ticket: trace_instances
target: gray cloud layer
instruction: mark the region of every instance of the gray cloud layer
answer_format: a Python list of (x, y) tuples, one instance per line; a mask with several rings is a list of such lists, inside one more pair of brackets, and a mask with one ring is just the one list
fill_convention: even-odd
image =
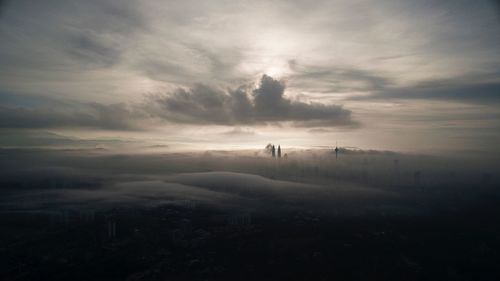
[[(72, 127), (87, 127), (114, 130), (135, 130), (139, 128), (145, 129), (155, 120), (166, 121), (171, 123), (192, 124), (235, 125), (248, 125), (263, 124), (271, 122), (292, 122), (296, 125), (309, 127), (322, 126), (357, 125), (351, 118), (351, 112), (338, 105), (329, 105), (317, 103), (306, 103), (285, 98), (285, 84), (265, 74), (261, 79), (259, 86), (254, 91), (249, 90), (250, 86), (242, 86), (234, 90), (225, 91), (202, 84), (198, 84), (188, 89), (180, 88), (170, 93), (150, 96), (146, 104), (136, 104), (129, 106), (123, 103), (115, 104), (87, 103), (64, 103), (48, 99), (39, 100), (35, 105), (23, 106), (14, 105), (0, 106), (0, 128), (49, 128)], [(20, 103), (19, 97), (14, 103)], [(8, 101), (9, 97), (3, 99)]]
[(123, 104), (119, 104), (105, 105), (97, 103), (91, 103), (81, 108), (70, 107), (70, 108), (59, 109), (53, 104), (54, 108), (46, 107), (12, 107), (0, 106), (0, 128), (15, 128), (19, 129), (26, 128), (50, 128), (73, 127), (84, 127), (105, 129), (112, 130), (125, 130), (138, 129), (133, 124), (133, 119), (140, 117), (134, 113)]
[(371, 95), (363, 97), (353, 97), (350, 99), (363, 100), (413, 99), (428, 100), (459, 101), (470, 103), (474, 103), (487, 104), (500, 102), (500, 81), (460, 81), (460, 79), (449, 79), (447, 80), (437, 80), (420, 83), (412, 86), (398, 88), (394, 87), (384, 88), (373, 92)]

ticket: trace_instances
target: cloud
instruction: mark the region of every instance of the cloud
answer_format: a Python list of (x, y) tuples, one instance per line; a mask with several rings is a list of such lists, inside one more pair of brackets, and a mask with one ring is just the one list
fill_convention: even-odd
[(329, 126), (352, 125), (356, 123), (351, 119), (351, 112), (338, 105), (330, 105), (318, 103), (306, 103), (285, 98), (285, 84), (267, 75), (263, 75), (257, 88), (250, 93), (248, 86), (242, 86), (234, 90), (225, 91), (204, 85), (198, 84), (190, 89), (179, 89), (171, 94), (151, 96), (153, 110), (152, 114), (165, 120), (176, 123), (234, 125), (248, 125), (281, 122), (292, 122), (297, 125), (306, 126)]
[[(66, 208), (71, 209), (80, 208), (84, 209), (107, 208), (119, 205), (125, 207), (153, 207), (166, 204), (182, 204), (182, 202), (187, 200), (200, 203), (218, 203), (220, 206), (224, 200), (235, 200), (235, 197), (230, 194), (213, 191), (193, 186), (151, 180), (149, 181), (129, 181), (117, 183), (109, 186), (97, 186), (82, 188), (71, 188), (65, 187), (40, 191), (32, 190), (29, 192), (10, 194), (7, 196), (10, 202), (6, 201), (0, 202), (0, 207), (5, 208), (32, 210), (32, 209), (45, 210)], [(54, 182), (54, 178), (50, 179)]]
[(134, 141), (130, 140), (125, 140), (114, 138), (83, 138), (75, 137), (38, 129), (30, 130), (32, 129), (1, 129), (2, 138), (0, 140), (0, 147), (17, 148), (44, 148), (49, 147), (67, 149), (88, 149), (103, 150), (109, 148), (115, 149), (121, 147), (133, 145)]
[(0, 128), (47, 128), (70, 127), (84, 127), (105, 129), (112, 130), (127, 130), (138, 129), (134, 122), (138, 115), (123, 104), (115, 104), (107, 105), (96, 103), (91, 103), (78, 108), (72, 107), (61, 109), (56, 109), (49, 107), (22, 107), (0, 106)]
[(472, 74), (467, 76), (450, 79), (440, 79), (424, 81), (411, 86), (401, 87), (386, 87), (373, 92), (371, 95), (350, 97), (353, 100), (374, 100), (403, 99), (456, 101), (485, 104), (496, 103), (500, 102), (500, 82), (495, 79), (487, 79), (476, 77)]
[[(192, 83), (193, 80), (204, 83), (211, 81), (218, 81), (222, 83), (229, 81), (242, 81), (245, 76), (241, 74), (238, 68), (242, 60), (242, 53), (236, 48), (222, 48), (214, 52), (211, 47), (204, 44), (188, 42), (184, 42), (185, 38), (179, 42), (168, 42), (160, 49), (155, 49), (154, 46), (144, 46), (148, 50), (142, 53), (138, 56), (138, 60), (134, 65), (135, 68), (149, 78), (159, 81), (186, 85)], [(156, 37), (150, 40), (158, 40)], [(165, 49), (169, 51), (165, 55)]]
[(308, 130), (309, 133), (318, 134), (322, 134), (333, 133), (333, 131), (324, 129), (322, 128), (315, 128)]
[(231, 136), (238, 136), (242, 137), (253, 136), (257, 134), (253, 131), (248, 129), (243, 129), (239, 127), (237, 127), (231, 130), (221, 133), (224, 135)]
[(158, 121), (176, 124), (184, 124), (197, 125), (201, 124), (216, 125), (261, 125), (271, 123), (290, 122), (297, 126), (307, 127), (328, 126), (352, 126), (356, 124), (351, 118), (351, 112), (338, 105), (330, 105), (318, 103), (306, 103), (289, 99), (285, 95), (285, 84), (264, 74), (257, 88), (252, 90), (250, 85), (244, 85), (234, 89), (225, 90), (203, 84), (196, 84), (190, 88), (179, 88), (171, 93), (146, 96), (146, 103), (139, 103), (127, 104), (121, 103), (107, 104), (94, 102), (87, 103), (47, 98), (16, 95), (0, 95), (2, 102), (0, 106), (0, 129), (75, 128), (92, 128), (110, 130), (147, 130)]
[(22, 72), (28, 69), (40, 71), (51, 71), (63, 69), (70, 72), (77, 72), (85, 69), (107, 67), (118, 63), (121, 53), (132, 43), (131, 39), (136, 32), (145, 28), (145, 24), (142, 17), (133, 1), (125, 1), (117, 2), (112, 0), (98, 1), (52, 1), (43, 4), (36, 1), (9, 1), (6, 6), (2, 23), (6, 28), (0, 32), (0, 36), (9, 43), (0, 46), (0, 61), (2, 61), (2, 69), (11, 68), (10, 72)]
[(120, 55), (120, 52), (117, 47), (109, 43), (104, 40), (100, 40), (98, 35), (81, 32), (82, 33), (78, 34), (67, 36), (66, 40), (68, 45), (65, 51), (70, 54), (72, 59), (80, 61), (82, 65), (92, 65), (102, 67), (109, 66), (118, 63)]
[(367, 92), (376, 91), (387, 87), (393, 83), (390, 78), (376, 72), (355, 68), (330, 66), (326, 67), (321, 67), (304, 64), (300, 64), (295, 60), (289, 62), (294, 72), (290, 77), (290, 82), (293, 87), (305, 89), (312, 91), (326, 93), (350, 93), (354, 91)]

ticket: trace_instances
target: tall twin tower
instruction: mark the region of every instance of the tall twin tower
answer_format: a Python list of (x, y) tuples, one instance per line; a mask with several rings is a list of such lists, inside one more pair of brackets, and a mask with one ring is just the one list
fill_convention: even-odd
[[(273, 144), (271, 149), (272, 155), (272, 157), (275, 158), (276, 156), (276, 150), (274, 145)], [(281, 158), (281, 149), (279, 144), (278, 146), (277, 153), (277, 157), (280, 158)]]

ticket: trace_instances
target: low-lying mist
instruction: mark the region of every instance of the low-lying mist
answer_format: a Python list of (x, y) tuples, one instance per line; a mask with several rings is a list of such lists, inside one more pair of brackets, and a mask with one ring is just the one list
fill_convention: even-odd
[(50, 212), (63, 209), (84, 209), (141, 208), (155, 207), (164, 204), (194, 204), (237, 211), (270, 214), (300, 210), (307, 210), (335, 216), (365, 216), (430, 215), (438, 212), (460, 210), (494, 202), (500, 196), (497, 188), (499, 181), (496, 161), (482, 161), (479, 166), (477, 160), (423, 155), (402, 154), (393, 152), (341, 150), (338, 157), (330, 150), (288, 150), (286, 158), (275, 158), (263, 151), (220, 151), (144, 154), (109, 153), (97, 150), (2, 150), (0, 182), (1, 191), (0, 208), (4, 212), (21, 211)]

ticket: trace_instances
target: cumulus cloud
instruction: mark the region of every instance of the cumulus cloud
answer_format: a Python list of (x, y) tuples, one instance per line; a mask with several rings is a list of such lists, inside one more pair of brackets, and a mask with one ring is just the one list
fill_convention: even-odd
[(263, 75), (257, 88), (252, 90), (250, 85), (243, 85), (235, 89), (225, 90), (203, 84), (196, 84), (190, 88), (179, 88), (171, 93), (148, 96), (146, 103), (127, 104), (123, 103), (106, 104), (97, 102), (89, 103), (56, 100), (48, 98), (31, 99), (31, 97), (0, 95), (4, 104), (0, 106), (0, 128), (30, 129), (35, 128), (62, 128), (66, 127), (83, 128), (93, 128), (109, 130), (146, 130), (157, 121), (166, 121), (172, 123), (198, 125), (202, 124), (215, 125), (261, 125), (270, 123), (291, 122), (296, 126), (314, 127), (319, 126), (351, 126), (356, 124), (351, 118), (351, 112), (338, 105), (315, 103), (307, 103), (287, 98), (285, 94), (285, 84), (267, 75)]
[(237, 125), (242, 124), (246, 125), (271, 123), (293, 121), (296, 125), (327, 126), (352, 125), (356, 123), (351, 119), (351, 112), (338, 105), (333, 105), (317, 103), (307, 103), (290, 99), (285, 96), (285, 84), (267, 75), (263, 75), (257, 88), (249, 94), (249, 87), (243, 85), (235, 90), (225, 91), (204, 85), (199, 84), (189, 89), (179, 89), (171, 94), (151, 96), (152, 114), (168, 121), (180, 123), (230, 125)]

